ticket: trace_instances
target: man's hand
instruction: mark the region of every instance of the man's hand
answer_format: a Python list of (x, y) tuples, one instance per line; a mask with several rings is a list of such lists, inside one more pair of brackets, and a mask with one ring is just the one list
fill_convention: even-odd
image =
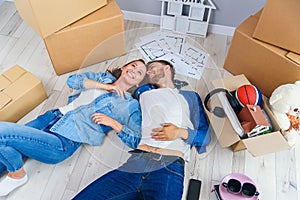
[(152, 129), (152, 134), (151, 132), (152, 137), (154, 140), (167, 141), (174, 140), (178, 138), (187, 139), (188, 135), (188, 131), (186, 129), (180, 128), (175, 125), (171, 123), (163, 123), (161, 128), (156, 128)]

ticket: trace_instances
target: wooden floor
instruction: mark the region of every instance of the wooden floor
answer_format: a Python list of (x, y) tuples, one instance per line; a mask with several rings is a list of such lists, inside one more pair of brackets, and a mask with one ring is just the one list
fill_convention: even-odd
[[(251, 177), (257, 184), (261, 194), (259, 200), (296, 200), (300, 198), (298, 182), (300, 181), (300, 160), (295, 155), (300, 153), (299, 148), (258, 157), (254, 157), (246, 151), (242, 151), (234, 153), (229, 149), (222, 149), (212, 132), (212, 141), (208, 148), (208, 152), (200, 155), (192, 150), (191, 160), (186, 167), (186, 173), (185, 186), (190, 178), (202, 179), (201, 200), (216, 200), (215, 194), (211, 192), (212, 185), (219, 183), (223, 177), (230, 173), (235, 172), (243, 173)], [(127, 158), (126, 149), (112, 131), (100, 147), (93, 147), (86, 145), (80, 149), (70, 158), (63, 162), (56, 165), (47, 165), (30, 159), (25, 163), (25, 168), (29, 176), (29, 182), (5, 198), (11, 200), (34, 200), (41, 199), (66, 200), (70, 199), (79, 191), (102, 174), (120, 165)], [(17, 64), (23, 67), (41, 79), (49, 96), (46, 100), (18, 122), (22, 124), (32, 119), (46, 110), (65, 104), (69, 91), (65, 85), (66, 77), (75, 72), (57, 76), (54, 71), (43, 41), (27, 24), (22, 21), (12, 2), (4, 2), (0, 7), (0, 73)], [(187, 89), (192, 89), (198, 91), (202, 99), (211, 87), (210, 81), (217, 78), (231, 76), (228, 72), (222, 69), (231, 38), (225, 35), (209, 34), (207, 38), (187, 38), (188, 42), (200, 48), (202, 47), (211, 55), (201, 80), (178, 76), (177, 77), (189, 82)], [(125, 21), (127, 47), (130, 51), (124, 56), (106, 61), (80, 70), (78, 71), (103, 70), (108, 67), (112, 67), (141, 56), (134, 46), (140, 37), (147, 34), (158, 30), (158, 26), (150, 24), (129, 21)], [(266, 145), (271, 145), (267, 140)], [(185, 189), (185, 196), (187, 187)]]

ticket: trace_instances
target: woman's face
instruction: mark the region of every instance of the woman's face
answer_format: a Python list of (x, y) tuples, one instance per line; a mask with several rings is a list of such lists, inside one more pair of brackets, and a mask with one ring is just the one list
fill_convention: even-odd
[(144, 63), (140, 61), (134, 61), (122, 67), (122, 72), (121, 76), (127, 81), (127, 83), (133, 86), (138, 85), (144, 78), (146, 74), (146, 67)]

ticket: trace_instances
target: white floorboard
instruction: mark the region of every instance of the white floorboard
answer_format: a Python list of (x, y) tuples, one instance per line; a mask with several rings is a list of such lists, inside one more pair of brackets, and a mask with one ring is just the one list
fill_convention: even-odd
[[(190, 162), (186, 165), (185, 196), (189, 178), (202, 179), (202, 184), (200, 200), (216, 200), (215, 194), (211, 192), (212, 185), (219, 183), (223, 177), (232, 172), (239, 172), (250, 176), (257, 184), (261, 194), (259, 200), (295, 200), (300, 199), (300, 195), (298, 183), (300, 179), (300, 161), (296, 155), (300, 153), (299, 147), (292, 150), (269, 154), (264, 156), (254, 157), (246, 151), (234, 152), (229, 149), (221, 148), (213, 132), (212, 140), (207, 153), (200, 155), (193, 148)], [(120, 165), (126, 158), (126, 150), (112, 131), (100, 147), (93, 147), (86, 145), (82, 146), (72, 157), (56, 165), (48, 165), (30, 159), (26, 162), (25, 167), (30, 179), (28, 183), (3, 199), (14, 200), (48, 200), (52, 199), (59, 200), (66, 200), (70, 199), (83, 188), (91, 182), (108, 171)], [(13, 3), (5, 1), (0, 6), (0, 73), (17, 64), (22, 66), (42, 80), (49, 98), (17, 122), (23, 124), (49, 109), (65, 104), (69, 92), (65, 84), (68, 74), (57, 76), (54, 71), (48, 54), (42, 39), (20, 18)], [(233, 76), (222, 68), (232, 37), (210, 33), (206, 38), (188, 38), (197, 47), (203, 47), (210, 55), (210, 61), (204, 72), (201, 80), (184, 77), (182, 78), (190, 83), (187, 88), (198, 91), (202, 100), (211, 86), (211, 80), (222, 77)], [(134, 45), (140, 37), (159, 29), (158, 25), (125, 20), (127, 49), (134, 49)], [(125, 59), (130, 60), (142, 56), (136, 50), (125, 56), (109, 60), (80, 70), (104, 70), (105, 68), (123, 64)]]

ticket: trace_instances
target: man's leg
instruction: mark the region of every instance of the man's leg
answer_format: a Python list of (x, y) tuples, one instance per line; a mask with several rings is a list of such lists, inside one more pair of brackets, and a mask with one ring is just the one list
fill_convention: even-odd
[(106, 199), (127, 200), (136, 200), (141, 199), (140, 194), (137, 189), (140, 184), (142, 175), (138, 174), (121, 171), (115, 170), (110, 172), (99, 178), (93, 182), (85, 188), (78, 194), (72, 199), (77, 200), (102, 200)]
[(141, 191), (144, 198), (144, 199), (159, 200), (168, 199), (177, 200), (181, 200), (182, 198), (183, 191), (184, 171), (184, 166), (178, 162), (174, 162), (158, 170), (151, 172), (148, 173), (143, 179), (144, 179), (141, 186)]

